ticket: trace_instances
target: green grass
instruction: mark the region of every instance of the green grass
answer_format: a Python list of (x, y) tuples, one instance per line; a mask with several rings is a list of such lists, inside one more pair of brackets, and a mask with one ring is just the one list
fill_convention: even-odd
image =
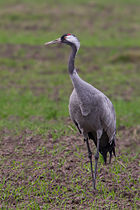
[[(8, 208), (13, 209), (86, 209), (138, 209), (139, 196), (138, 191), (139, 180), (138, 175), (139, 151), (138, 147), (139, 143), (140, 108), (140, 95), (139, 91), (140, 75), (140, 27), (139, 0), (119, 0), (115, 2), (111, 0), (90, 1), (84, 0), (70, 1), (66, 0), (52, 1), (38, 0), (30, 1), (24, 0), (20, 1), (12, 0), (4, 1), (0, 0), (0, 124), (0, 207), (4, 209)], [(82, 44), (76, 59), (76, 64), (79, 74), (83, 79), (102, 91), (112, 100), (116, 111), (117, 119), (117, 139), (117, 157), (110, 166), (104, 166), (101, 155), (99, 161), (97, 187), (98, 192), (93, 195), (91, 177), (86, 147), (69, 118), (68, 103), (72, 89), (72, 85), (67, 70), (67, 62), (70, 48), (66, 47), (59, 48), (55, 46), (46, 48), (43, 44), (68, 32), (76, 34)], [(91, 146), (94, 152), (96, 147)]]
[(139, 107), (140, 103), (140, 99), (138, 98), (137, 100), (124, 102), (123, 100), (117, 101), (117, 103), (114, 102), (115, 107), (117, 115), (117, 124), (119, 125), (123, 125), (131, 127), (131, 126), (138, 125), (139, 123), (139, 118), (140, 114)]
[[(140, 35), (139, 24), (140, 19), (139, 14), (139, 2), (135, 0), (135, 3), (133, 7), (130, 5), (134, 2), (131, 0), (126, 5), (125, 1), (120, 1), (116, 4), (112, 1), (106, 1), (106, 5), (103, 1), (80, 1), (81, 3), (79, 5), (79, 1), (65, 1), (63, 0), (58, 3), (50, 2), (47, 3), (43, 1), (36, 7), (37, 3), (32, 2), (22, 1), (18, 4), (12, 0), (9, 6), (7, 1), (3, 6), (3, 12), (1, 9), (1, 18), (0, 23), (1, 27), (0, 32), (0, 43), (5, 43), (22, 44), (24, 43), (34, 45), (38, 44), (41, 45), (48, 40), (53, 39), (62, 34), (66, 32), (74, 32), (78, 36), (80, 40), (82, 45), (87, 47), (94, 46), (123, 46), (127, 47), (140, 46), (139, 35)], [(16, 11), (14, 10), (14, 6), (16, 6)], [(83, 20), (80, 25), (81, 18)], [(34, 34), (34, 30), (36, 31)]]

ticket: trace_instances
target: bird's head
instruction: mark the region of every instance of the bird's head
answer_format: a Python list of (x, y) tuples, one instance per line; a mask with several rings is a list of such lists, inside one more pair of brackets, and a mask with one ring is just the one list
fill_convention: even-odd
[(80, 43), (76, 36), (72, 34), (68, 33), (66, 34), (65, 34), (59, 38), (55, 40), (45, 43), (45, 45), (56, 44), (57, 43), (62, 44), (60, 43), (65, 44), (72, 46), (75, 46), (77, 50), (78, 51), (80, 47)]

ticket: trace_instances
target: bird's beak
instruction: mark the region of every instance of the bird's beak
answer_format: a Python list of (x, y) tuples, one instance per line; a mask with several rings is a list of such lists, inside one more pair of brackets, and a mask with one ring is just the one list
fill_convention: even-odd
[(59, 45), (61, 42), (61, 38), (58, 38), (58, 39), (48, 42), (47, 42), (43, 45), (47, 45), (45, 46), (58, 43)]

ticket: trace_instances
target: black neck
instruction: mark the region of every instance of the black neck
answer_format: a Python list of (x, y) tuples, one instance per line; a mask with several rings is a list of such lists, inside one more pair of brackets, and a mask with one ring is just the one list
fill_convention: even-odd
[(77, 50), (76, 46), (75, 48), (75, 45), (72, 44), (71, 47), (72, 47), (72, 51), (70, 55), (68, 65), (68, 69), (70, 74), (73, 74), (75, 68), (74, 65), (75, 58)]

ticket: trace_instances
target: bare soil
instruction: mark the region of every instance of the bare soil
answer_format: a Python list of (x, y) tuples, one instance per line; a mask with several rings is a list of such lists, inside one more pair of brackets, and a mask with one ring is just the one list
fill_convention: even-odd
[[(53, 61), (54, 60), (58, 59), (59, 60), (63, 59), (65, 55), (64, 51), (64, 47), (65, 49), (67, 48), (62, 45), (57, 47), (56, 46), (48, 48), (50, 49), (46, 51), (46, 48), (42, 42), (42, 46), (40, 45), (17, 44), (0, 44), (0, 56), (8, 58), (29, 59), (41, 60), (42, 61), (47, 60), (53, 57)], [(90, 52), (89, 52), (85, 49), (87, 48), (82, 46), (82, 50), (85, 50), (86, 54), (84, 54), (84, 57), (89, 64), (93, 62), (93, 57), (97, 57), (98, 54), (102, 55), (102, 59), (112, 62), (130, 62), (139, 63), (140, 61), (140, 47), (117, 47), (119, 48), (113, 47), (98, 47), (90, 48)], [(114, 56), (109, 57), (110, 51), (114, 50), (119, 53), (114, 54), (116, 55)], [(66, 55), (68, 58), (68, 50), (65, 51), (67, 51), (67, 55)], [(21, 56), (20, 54), (21, 50), (22, 52)], [(55, 49), (55, 54), (54, 51), (54, 47)]]
[[(37, 135), (33, 135), (30, 130), (25, 130), (18, 136), (13, 136), (6, 130), (1, 131), (0, 156), (3, 160), (0, 171), (0, 179), (1, 181), (4, 175), (6, 179), (5, 186), (8, 181), (12, 181), (12, 185), (18, 186), (22, 184), (27, 185), (40, 177), (40, 179), (44, 179), (51, 180), (48, 189), (50, 196), (48, 203), (52, 202), (52, 206), (58, 200), (51, 195), (51, 191), (54, 187), (59, 185), (61, 188), (66, 186), (68, 191), (69, 197), (67, 204), (67, 209), (83, 208), (87, 208), (92, 201), (97, 201), (96, 195), (101, 195), (101, 209), (107, 201), (102, 200), (103, 193), (102, 188), (97, 192), (92, 192), (91, 173), (88, 171), (84, 173), (82, 167), (88, 164), (89, 160), (88, 159), (87, 149), (81, 136), (78, 134), (74, 136), (63, 136), (60, 138), (54, 140), (51, 133), (46, 136)], [(131, 209), (131, 207), (135, 194), (140, 193), (136, 185), (139, 175), (139, 157), (134, 158), (137, 153), (137, 149), (140, 145), (139, 137), (140, 131), (140, 127), (127, 129), (122, 126), (119, 130), (119, 134), (116, 147), (117, 159), (113, 158), (111, 165), (102, 165), (100, 161), (98, 162), (99, 167), (97, 181), (105, 184), (111, 193), (112, 189), (117, 194), (121, 194), (126, 201), (124, 204), (124, 199), (120, 199), (118, 195), (115, 199), (119, 209), (125, 209), (123, 208)], [(78, 184), (81, 185), (81, 189), (86, 188), (88, 200), (82, 204), (80, 203), (83, 198), (78, 196), (76, 192), (71, 191), (71, 184), (73, 179), (75, 179), (74, 185)], [(113, 174), (108, 171), (114, 167), (115, 160), (126, 170), (119, 173), (121, 179), (120, 183), (113, 182)], [(129, 185), (130, 189), (134, 186), (135, 190), (128, 191), (125, 187), (127, 179), (130, 172), (135, 181)], [(16, 170), (12, 170), (13, 161), (22, 163), (20, 167)], [(9, 207), (16, 205), (15, 199), (11, 197), (7, 202), (9, 203)], [(41, 165), (40, 169), (33, 171), (35, 160)], [(58, 175), (53, 180), (49, 172), (53, 170)], [(44, 202), (42, 198), (38, 194), (37, 199), (41, 207)], [(127, 165), (120, 157), (127, 156), (128, 160)], [(20, 176), (16, 179), (18, 173), (19, 173), (24, 170), (24, 178)], [(92, 142), (90, 142), (93, 151), (95, 152), (95, 147)], [(44, 147), (46, 151), (43, 153), (38, 149)], [(45, 168), (47, 172), (44, 177), (42, 174)], [(76, 156), (78, 150), (79, 155), (82, 154), (82, 158)], [(78, 177), (82, 174), (81, 179), (77, 180), (76, 177)], [(92, 193), (93, 197), (92, 198), (90, 193), (88, 196), (88, 191)], [(64, 164), (59, 164), (64, 159)], [(60, 200), (64, 198), (59, 195)], [(138, 202), (136, 206), (140, 206)]]

